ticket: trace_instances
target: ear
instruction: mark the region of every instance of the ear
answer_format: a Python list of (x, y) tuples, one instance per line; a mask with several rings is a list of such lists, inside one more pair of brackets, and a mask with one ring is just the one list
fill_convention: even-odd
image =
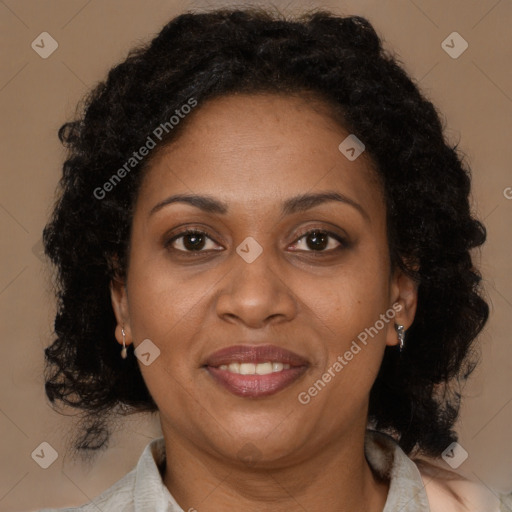
[(123, 342), (122, 328), (125, 332), (125, 342), (128, 346), (132, 341), (132, 337), (126, 288), (125, 282), (121, 279), (115, 278), (110, 282), (111, 302), (117, 322), (115, 332), (116, 339), (121, 345)]
[(392, 308), (395, 312), (395, 316), (390, 327), (387, 331), (386, 345), (391, 346), (399, 344), (397, 332), (394, 327), (394, 323), (403, 325), (406, 332), (412, 324), (416, 313), (418, 296), (418, 283), (404, 273), (401, 269), (397, 268), (394, 272), (391, 281), (390, 292), (390, 297)]

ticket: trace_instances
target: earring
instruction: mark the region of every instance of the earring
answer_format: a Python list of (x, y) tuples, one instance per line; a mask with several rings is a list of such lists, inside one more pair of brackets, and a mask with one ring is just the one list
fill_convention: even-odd
[(404, 326), (400, 324), (395, 324), (395, 328), (398, 334), (399, 344), (400, 344), (399, 347), (400, 352), (402, 352), (404, 344), (405, 335)]
[(123, 343), (123, 347), (121, 351), (121, 357), (124, 359), (126, 359), (127, 355), (127, 349), (125, 343), (125, 332), (123, 327), (122, 329)]

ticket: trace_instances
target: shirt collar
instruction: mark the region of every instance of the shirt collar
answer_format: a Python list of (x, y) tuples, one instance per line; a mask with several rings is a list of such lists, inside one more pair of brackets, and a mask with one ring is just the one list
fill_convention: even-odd
[[(390, 485), (387, 499), (383, 512), (430, 512), (427, 496), (420, 473), (415, 463), (406, 455), (393, 438), (383, 433), (367, 429), (365, 439), (365, 455), (368, 463), (374, 472), (382, 478), (389, 479)], [(162, 481), (162, 474), (165, 463), (165, 439), (161, 437), (151, 441), (145, 448), (137, 464), (136, 469), (134, 496), (134, 512), (154, 512), (155, 510), (169, 512), (184, 512)]]
[(168, 489), (163, 483), (162, 476), (166, 458), (164, 436), (153, 440), (146, 446), (137, 464), (136, 469), (134, 492), (134, 512), (184, 512), (170, 493)]
[(381, 477), (389, 479), (390, 483), (387, 500), (383, 512), (430, 512), (429, 503), (421, 475), (416, 465), (404, 452), (393, 438), (383, 433), (367, 429), (365, 440), (365, 454), (368, 462), (373, 471)]

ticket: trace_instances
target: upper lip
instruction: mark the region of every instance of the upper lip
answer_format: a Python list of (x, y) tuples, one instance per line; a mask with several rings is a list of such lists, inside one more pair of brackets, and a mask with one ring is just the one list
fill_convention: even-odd
[(266, 344), (268, 345), (236, 345), (227, 347), (219, 350), (209, 355), (206, 361), (205, 366), (217, 367), (224, 364), (229, 364), (233, 362), (244, 363), (261, 363), (269, 361), (277, 361), (294, 366), (304, 366), (309, 364), (308, 361), (296, 353), (278, 346)]

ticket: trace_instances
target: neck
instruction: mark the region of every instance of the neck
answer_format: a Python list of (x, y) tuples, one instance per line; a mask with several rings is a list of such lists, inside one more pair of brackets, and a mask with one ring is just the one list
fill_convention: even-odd
[(367, 512), (383, 512), (390, 484), (375, 477), (364, 455), (364, 443), (365, 429), (356, 438), (352, 435), (341, 438), (333, 445), (322, 446), (313, 456), (303, 457), (298, 463), (277, 465), (273, 462), (268, 464), (246, 465), (239, 461), (223, 460), (205, 451), (170, 432), (166, 432), (165, 440), (167, 457), (163, 481), (183, 510), (200, 510), (204, 512), (239, 509), (249, 512), (261, 511), (266, 504), (275, 512), (299, 510), (330, 512), (346, 512), (363, 509)]

